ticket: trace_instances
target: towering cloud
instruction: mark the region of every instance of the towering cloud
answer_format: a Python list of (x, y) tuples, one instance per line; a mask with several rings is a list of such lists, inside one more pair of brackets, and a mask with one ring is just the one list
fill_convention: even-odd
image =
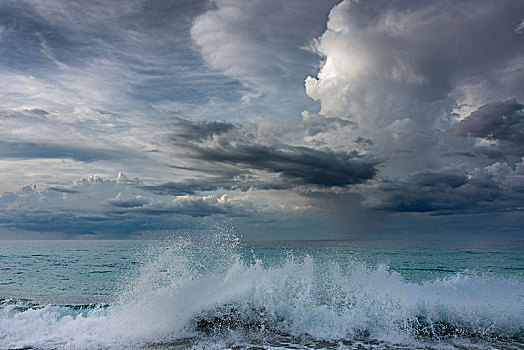
[[(464, 1), (459, 4), (453, 1), (421, 2), (407, 0), (394, 2), (384, 1), (343, 1), (332, 9), (326, 31), (312, 46), (325, 60), (317, 77), (307, 77), (306, 90), (309, 96), (322, 104), (321, 113), (328, 116), (346, 118), (357, 122), (359, 126), (356, 132), (373, 141), (381, 153), (395, 158), (388, 165), (393, 175), (405, 175), (410, 171), (422, 171), (429, 166), (435, 166), (441, 163), (437, 147), (441, 144), (439, 132), (454, 118), (488, 103), (510, 97), (524, 98), (522, 89), (517, 88), (523, 81), (522, 67), (524, 47), (521, 35), (513, 30), (522, 18), (523, 5), (519, 1), (507, 1), (504, 6), (492, 1)], [(397, 161), (400, 153), (403, 160)]]

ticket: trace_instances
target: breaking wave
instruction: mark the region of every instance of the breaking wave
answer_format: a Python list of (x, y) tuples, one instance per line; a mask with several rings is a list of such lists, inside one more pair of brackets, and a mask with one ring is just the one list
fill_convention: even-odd
[(290, 253), (281, 259), (259, 258), (242, 250), (240, 241), (229, 234), (217, 234), (205, 239), (178, 238), (168, 242), (146, 254), (142, 265), (123, 287), (110, 305), (37, 305), (25, 300), (1, 300), (0, 305), (0, 344), (7, 348), (63, 348), (67, 349), (165, 347), (173, 346), (196, 347), (213, 340), (231, 339), (224, 347), (256, 341), (269, 347), (282, 339), (291, 339), (305, 347), (309, 344), (335, 344), (339, 347), (361, 344), (417, 344), (428, 342), (445, 344), (447, 339), (464, 339), (468, 341), (501, 341), (520, 345), (524, 340), (524, 283), (521, 279), (477, 274), (456, 274), (451, 277), (418, 283), (408, 281), (385, 265), (369, 266), (356, 260), (331, 261), (308, 255), (297, 257)]

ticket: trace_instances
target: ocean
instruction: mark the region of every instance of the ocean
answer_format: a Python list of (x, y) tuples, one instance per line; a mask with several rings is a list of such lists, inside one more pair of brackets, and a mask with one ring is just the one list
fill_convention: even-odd
[(242, 240), (227, 231), (198, 234), (167, 234), (169, 238), (158, 240), (78, 240), (0, 241), (0, 349), (385, 349), (524, 349), (524, 240), (438, 240), (256, 241)]

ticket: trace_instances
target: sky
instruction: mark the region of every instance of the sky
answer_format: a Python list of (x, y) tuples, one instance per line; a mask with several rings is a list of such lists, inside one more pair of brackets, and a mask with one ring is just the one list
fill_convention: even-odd
[(0, 194), (0, 238), (134, 238), (219, 225), (234, 227), (243, 237), (255, 239), (342, 239), (384, 237), (524, 237), (524, 3), (520, 0), (359, 1), (303, 0), (83, 0), (0, 0)]

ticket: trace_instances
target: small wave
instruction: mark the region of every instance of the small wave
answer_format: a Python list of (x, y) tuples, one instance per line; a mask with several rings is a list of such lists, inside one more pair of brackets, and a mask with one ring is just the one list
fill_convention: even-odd
[(290, 254), (282, 262), (264, 261), (252, 256), (247, 258), (240, 253), (240, 242), (233, 236), (218, 234), (204, 240), (180, 238), (165, 244), (149, 254), (130, 282), (123, 288), (112, 305), (36, 305), (27, 300), (0, 299), (0, 342), (8, 348), (62, 348), (66, 349), (119, 348), (129, 345), (168, 344), (191, 340), (191, 344), (202, 342), (211, 337), (239, 336), (243, 339), (261, 339), (272, 344), (279, 339), (292, 339), (303, 344), (384, 344), (413, 344), (417, 342), (437, 342), (447, 339), (474, 339), (522, 343), (524, 339), (524, 281), (488, 275), (454, 273), (452, 277), (419, 283), (406, 281), (402, 276), (385, 265), (370, 266), (354, 260), (343, 263), (316, 259), (310, 256), (298, 258)]

